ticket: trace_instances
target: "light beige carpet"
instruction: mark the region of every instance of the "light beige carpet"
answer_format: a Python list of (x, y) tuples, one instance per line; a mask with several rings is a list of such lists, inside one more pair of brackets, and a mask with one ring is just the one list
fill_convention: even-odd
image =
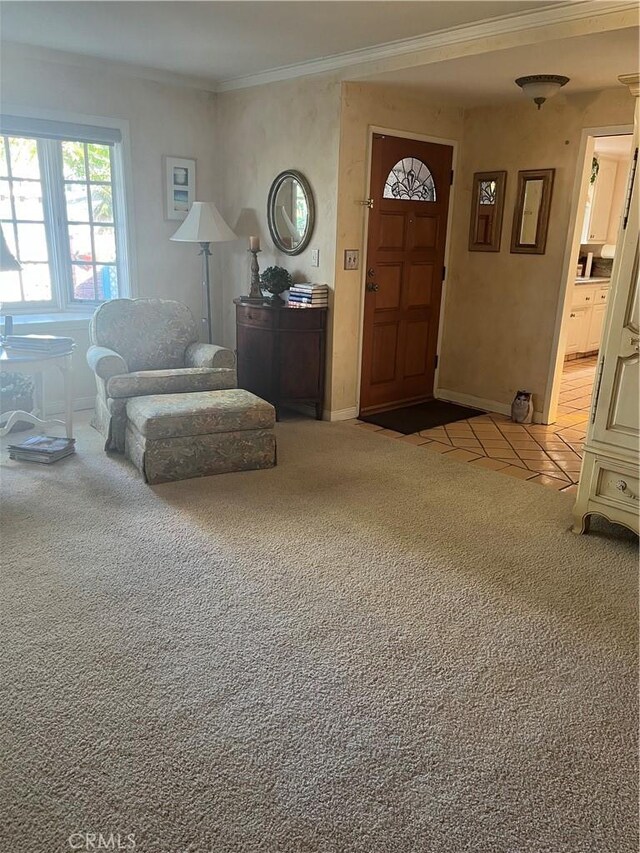
[(629, 853), (636, 850), (636, 538), (608, 524), (595, 522), (592, 535), (580, 538), (569, 532), (572, 497), (466, 465), (347, 426), (300, 420), (278, 424), (280, 465), (274, 470), (227, 475), (148, 488), (128, 464), (100, 452), (100, 438), (87, 427), (79, 430), (79, 455), (50, 468), (3, 461), (2, 605), (2, 850), (13, 853), (58, 853), (84, 841), (77, 833), (134, 834), (137, 852), (170, 853)]

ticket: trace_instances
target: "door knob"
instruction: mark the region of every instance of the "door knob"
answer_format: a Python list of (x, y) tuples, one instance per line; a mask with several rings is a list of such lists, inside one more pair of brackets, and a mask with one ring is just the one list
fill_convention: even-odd
[(379, 286), (377, 284), (370, 282), (368, 282), (366, 286), (367, 291), (372, 292), (376, 292), (379, 290)]

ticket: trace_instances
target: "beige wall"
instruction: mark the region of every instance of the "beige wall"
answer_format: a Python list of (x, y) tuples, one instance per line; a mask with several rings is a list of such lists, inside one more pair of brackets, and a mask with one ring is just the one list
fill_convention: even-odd
[[(225, 219), (239, 236), (238, 241), (216, 247), (216, 283), (214, 287), (218, 337), (226, 345), (235, 346), (235, 309), (233, 299), (249, 291), (248, 235), (259, 235), (263, 251), (259, 256), (260, 269), (276, 264), (289, 270), (297, 281), (308, 280), (333, 286), (337, 187), (337, 167), (340, 109), (340, 84), (332, 77), (313, 77), (217, 95), (216, 105), (217, 143), (214, 154), (219, 173), (219, 193), (216, 200)], [(303, 173), (311, 185), (316, 207), (316, 225), (308, 247), (296, 257), (277, 252), (271, 241), (267, 224), (267, 200), (270, 186), (278, 173), (292, 168)], [(319, 267), (311, 267), (311, 250), (319, 249)]]
[[(200, 317), (201, 307), (201, 264), (196, 247), (188, 244), (172, 243), (168, 240), (180, 223), (164, 219), (162, 155), (184, 156), (197, 159), (197, 198), (207, 199), (215, 196), (214, 172), (215, 152), (213, 96), (204, 92), (127, 77), (96, 67), (77, 67), (24, 54), (16, 45), (3, 46), (1, 62), (0, 95), (2, 109), (6, 111), (14, 107), (86, 114), (92, 116), (114, 117), (129, 122), (130, 135), (133, 265), (137, 275), (137, 295), (173, 298), (183, 301)], [(78, 350), (83, 350), (76, 359), (77, 398), (85, 398), (95, 393), (93, 378), (84, 361), (87, 336), (84, 325), (75, 323), (70, 334), (77, 338)], [(65, 330), (57, 326), (39, 327), (28, 331), (66, 334)], [(51, 389), (51, 399), (61, 399), (55, 383)]]
[[(246, 237), (258, 228), (265, 250), (260, 257), (261, 268), (273, 263), (284, 265), (298, 277), (327, 282), (331, 288), (326, 410), (333, 418), (353, 414), (357, 407), (360, 360), (360, 338), (366, 209), (359, 203), (367, 195), (370, 126), (460, 141), (453, 209), (444, 331), (441, 352), (440, 388), (508, 404), (517, 387), (529, 387), (538, 395), (544, 395), (565, 248), (577, 150), (582, 126), (626, 123), (630, 118), (629, 98), (623, 90), (551, 101), (539, 113), (526, 102), (505, 108), (486, 107), (465, 111), (383, 84), (342, 83), (327, 77), (287, 82), (221, 95), (217, 101), (220, 207), (230, 225), (243, 237), (236, 243), (217, 247), (217, 274), (223, 285), (217, 296), (217, 317), (223, 316), (222, 343), (235, 344), (233, 297), (248, 291), (249, 276)], [(284, 168), (298, 168), (309, 177), (317, 202), (317, 227), (308, 250), (295, 258), (276, 254), (270, 242), (266, 222), (266, 200), (271, 180)], [(512, 255), (508, 252), (517, 170), (551, 165), (557, 168), (547, 253), (539, 257)], [(472, 172), (492, 168), (507, 168), (509, 176), (501, 252), (496, 255), (467, 252), (467, 238)], [(358, 271), (342, 270), (344, 249), (360, 248), (362, 262)], [(320, 248), (320, 269), (310, 267), (310, 249)]]
[[(401, 132), (418, 134), (455, 141), (461, 138), (463, 126), (462, 109), (442, 105), (424, 97), (404, 93), (396, 86), (360, 83), (343, 83), (342, 93), (335, 284), (333, 311), (333, 333), (329, 348), (332, 356), (327, 407), (336, 415), (356, 410), (357, 404), (361, 344), (360, 339), (362, 302), (363, 298), (362, 269), (366, 261), (365, 231), (366, 209), (360, 203), (367, 196), (369, 161), (370, 127), (374, 126)], [(342, 268), (344, 250), (359, 248), (361, 253), (360, 270), (347, 272)]]
[[(260, 257), (261, 269), (275, 263), (286, 267), (298, 278), (327, 283), (331, 289), (325, 412), (335, 418), (356, 410), (360, 353), (361, 270), (364, 260), (364, 208), (358, 203), (367, 195), (369, 126), (373, 125), (448, 139), (459, 139), (464, 118), (460, 109), (443, 107), (418, 97), (404, 95), (395, 87), (354, 83), (341, 83), (329, 75), (218, 95), (216, 107), (219, 206), (227, 221), (241, 237), (237, 242), (216, 247), (216, 279), (222, 286), (216, 294), (216, 315), (224, 317), (220, 337), (227, 346), (235, 345), (234, 298), (249, 290), (249, 261), (246, 250), (248, 234), (259, 233), (264, 250)], [(317, 212), (315, 232), (307, 250), (294, 258), (277, 253), (270, 240), (266, 220), (266, 204), (270, 183), (281, 170), (296, 167), (308, 177), (315, 196)], [(345, 248), (362, 250), (360, 271), (343, 271), (343, 253)], [(320, 248), (320, 268), (310, 267), (311, 248)]]
[[(539, 404), (545, 389), (561, 276), (581, 128), (632, 122), (631, 97), (621, 88), (602, 93), (556, 98), (538, 111), (527, 102), (465, 111), (384, 84), (340, 83), (335, 76), (318, 76), (216, 95), (128, 77), (97, 67), (81, 67), (23, 55), (15, 45), (2, 51), (1, 105), (115, 117), (129, 121), (132, 165), (133, 255), (139, 294), (179, 298), (200, 314), (200, 260), (194, 247), (168, 241), (178, 223), (165, 221), (161, 161), (163, 153), (197, 158), (197, 197), (214, 200), (239, 239), (214, 247), (214, 324), (217, 342), (235, 345), (234, 298), (249, 290), (248, 234), (258, 233), (262, 240), (261, 269), (276, 262), (288, 268), (296, 278), (328, 283), (331, 289), (326, 410), (334, 417), (351, 415), (357, 408), (366, 209), (360, 204), (367, 192), (370, 126), (460, 142), (452, 210), (453, 214), (439, 388), (506, 404), (520, 386), (533, 390)], [(270, 242), (266, 221), (266, 202), (270, 184), (278, 172), (292, 168), (301, 170), (309, 179), (316, 200), (316, 228), (308, 248), (296, 258), (277, 254)], [(552, 166), (557, 168), (547, 250), (544, 256), (510, 255), (509, 242), (517, 173), (521, 169)], [(467, 245), (472, 172), (495, 168), (509, 170), (501, 253), (468, 253)], [(77, 395), (83, 399), (93, 394), (92, 378), (78, 354)], [(361, 249), (361, 269), (352, 272), (341, 269), (344, 249)], [(311, 249), (320, 249), (320, 267), (311, 267)], [(75, 328), (80, 351), (87, 340), (82, 328)]]
[[(620, 125), (633, 122), (633, 100), (625, 89), (621, 88), (569, 97), (559, 96), (538, 111), (528, 102), (499, 107), (482, 107), (465, 112), (463, 153), (455, 185), (455, 200), (448, 282), (446, 286), (444, 332), (440, 355), (439, 388), (508, 405), (518, 389), (533, 390), (536, 410), (541, 410), (547, 382), (558, 302), (565, 283), (561, 277), (568, 232), (573, 188), (581, 133), (583, 127)], [(509, 252), (518, 170), (553, 167), (556, 171), (545, 255), (517, 255)], [(467, 245), (473, 172), (505, 168), (508, 172), (501, 249), (499, 253), (468, 252)]]

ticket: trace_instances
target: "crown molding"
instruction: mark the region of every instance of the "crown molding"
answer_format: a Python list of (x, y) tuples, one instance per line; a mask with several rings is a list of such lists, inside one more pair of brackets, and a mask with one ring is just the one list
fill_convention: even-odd
[[(404, 66), (438, 60), (437, 56), (431, 59), (419, 55), (429, 51), (476, 42), (488, 42), (482, 52), (509, 47), (504, 41), (505, 36), (537, 30), (554, 25), (583, 21), (590, 26), (584, 33), (633, 26), (638, 24), (638, 5), (630, 0), (619, 2), (606, 2), (602, 0), (568, 0), (546, 10), (512, 14), (475, 23), (327, 57), (268, 70), (255, 74), (218, 81), (212, 78), (186, 75), (161, 69), (17, 42), (2, 41), (3, 59), (7, 59), (13, 51), (22, 57), (123, 75), (161, 84), (199, 90), (208, 93), (223, 93), (302, 77), (329, 73), (363, 66), (362, 74), (382, 72)], [(500, 45), (492, 44), (487, 40), (504, 37)], [(366, 69), (374, 63), (375, 69)]]
[(226, 92), (313, 75), (334, 72), (355, 66), (378, 63), (375, 73), (382, 71), (380, 63), (400, 57), (405, 57), (435, 49), (547, 27), (551, 25), (567, 23), (590, 19), (592, 24), (591, 32), (598, 32), (593, 27), (597, 21), (622, 13), (632, 13), (634, 19), (610, 28), (632, 26), (638, 22), (638, 7), (636, 2), (604, 2), (600, 0), (571, 0), (548, 9), (512, 14), (475, 23), (462, 25), (421, 36), (404, 39), (318, 59), (277, 68), (255, 74), (220, 81), (214, 89), (218, 92)]
[(640, 75), (636, 73), (632, 74), (618, 76), (619, 83), (627, 86), (630, 92), (633, 96), (638, 97), (640, 93)]

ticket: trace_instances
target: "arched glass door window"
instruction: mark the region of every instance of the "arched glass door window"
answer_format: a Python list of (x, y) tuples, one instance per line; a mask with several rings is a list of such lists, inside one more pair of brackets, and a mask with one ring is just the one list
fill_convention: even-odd
[(390, 171), (385, 182), (383, 197), (391, 199), (436, 202), (436, 189), (433, 177), (429, 169), (424, 162), (416, 158), (409, 157), (401, 160)]

